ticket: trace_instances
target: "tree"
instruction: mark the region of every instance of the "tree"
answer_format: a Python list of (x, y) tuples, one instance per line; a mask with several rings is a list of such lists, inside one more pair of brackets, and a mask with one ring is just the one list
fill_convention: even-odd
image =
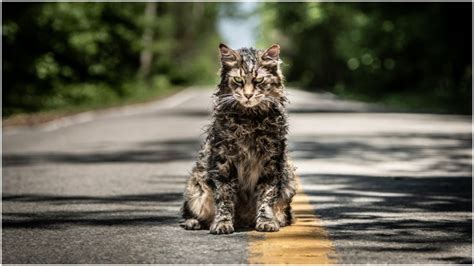
[(471, 108), (472, 64), (471, 66), (472, 24), (471, 3), (368, 3), (264, 3), (261, 9), (263, 22), (262, 35), (266, 42), (282, 42), (283, 52), (288, 68), (286, 72), (288, 81), (310, 89), (326, 89), (342, 95), (371, 100), (389, 102), (429, 110), (471, 113)]
[[(4, 3), (3, 30), (3, 116), (21, 112), (31, 112), (91, 104), (99, 106), (109, 102), (132, 97), (146, 90), (159, 90), (169, 86), (211, 82), (216, 78), (217, 57), (216, 48), (219, 41), (216, 26), (219, 3), (111, 3), (72, 3), (59, 2), (55, 3)], [(148, 79), (148, 83), (144, 84), (137, 78), (137, 72)]]
[(153, 42), (154, 28), (154, 24), (156, 17), (156, 12), (157, 2), (147, 2), (145, 6), (145, 12), (144, 16), (145, 18), (145, 22), (144, 29), (142, 37), (142, 42), (143, 48), (140, 55), (140, 66), (139, 73), (143, 78), (147, 78), (149, 75), (151, 70), (153, 55)]

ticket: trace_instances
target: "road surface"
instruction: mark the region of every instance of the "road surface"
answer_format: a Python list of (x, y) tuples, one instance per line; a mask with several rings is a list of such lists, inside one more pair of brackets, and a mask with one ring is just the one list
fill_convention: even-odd
[(119, 109), (99, 114), (89, 113), (48, 123), (38, 128), (20, 128), (3, 130), (2, 263), (276, 263), (288, 261), (318, 263), (472, 263), (472, 235), (471, 116), (395, 113), (384, 112), (381, 108), (360, 103), (339, 100), (329, 95), (290, 90), (290, 149), (302, 185), (296, 204), (300, 210), (298, 225), (272, 235), (249, 231), (239, 231), (231, 235), (215, 236), (205, 231), (186, 231), (178, 226), (183, 188), (202, 139), (203, 127), (207, 125), (211, 91), (202, 88), (185, 90), (165, 100), (144, 105)]

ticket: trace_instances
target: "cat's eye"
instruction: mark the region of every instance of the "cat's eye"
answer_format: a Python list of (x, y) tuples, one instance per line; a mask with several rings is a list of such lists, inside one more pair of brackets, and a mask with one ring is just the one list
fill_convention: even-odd
[(256, 83), (260, 83), (263, 82), (264, 78), (262, 77), (257, 77), (255, 80)]
[(243, 83), (243, 79), (241, 77), (235, 76), (234, 75), (233, 80), (237, 83), (242, 84)]

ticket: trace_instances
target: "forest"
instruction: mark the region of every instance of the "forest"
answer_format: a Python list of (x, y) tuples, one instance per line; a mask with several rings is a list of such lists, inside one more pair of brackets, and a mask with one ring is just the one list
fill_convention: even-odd
[(282, 48), (282, 57), (288, 85), (312, 91), (327, 91), (346, 98), (381, 103), (411, 111), (471, 114), (472, 84), (472, 24), (471, 3), (285, 3), (271, 2), (259, 3), (253, 12), (242, 13), (238, 9), (239, 3), (173, 3), (169, 2), (127, 3), (75, 3), (57, 2), (53, 3), (3, 3), (2, 47), (3, 51), (2, 114), (4, 118), (12, 115), (54, 111), (87, 110), (154, 99), (191, 85), (215, 85), (218, 78), (216, 74), (219, 65), (217, 45), (224, 40), (216, 28), (223, 15), (245, 20), (247, 16), (257, 16), (259, 20), (257, 47), (262, 48), (278, 42)]
[(387, 3), (266, 3), (261, 8), (263, 42), (277, 41), (281, 43), (286, 57), (288, 81), (309, 89), (324, 89), (345, 97), (366, 101), (379, 102), (416, 111), (471, 113), (472, 83), (472, 3)]

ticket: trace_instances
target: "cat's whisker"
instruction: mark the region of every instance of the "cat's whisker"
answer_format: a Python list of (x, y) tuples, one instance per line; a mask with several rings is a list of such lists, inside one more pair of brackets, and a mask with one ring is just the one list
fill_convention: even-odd
[(230, 96), (225, 98), (224, 97), (223, 102), (231, 101), (235, 100), (235, 98)]
[(225, 96), (221, 97), (217, 100), (220, 101), (226, 100), (232, 98), (232, 96)]
[(235, 102), (235, 99), (230, 93), (229, 96), (223, 97), (220, 98), (217, 103), (217, 106), (223, 106), (227, 105), (232, 102)]
[(277, 105), (281, 104), (274, 99), (269, 97), (266, 97), (262, 99), (264, 100), (264, 101), (275, 104), (276, 105)]

